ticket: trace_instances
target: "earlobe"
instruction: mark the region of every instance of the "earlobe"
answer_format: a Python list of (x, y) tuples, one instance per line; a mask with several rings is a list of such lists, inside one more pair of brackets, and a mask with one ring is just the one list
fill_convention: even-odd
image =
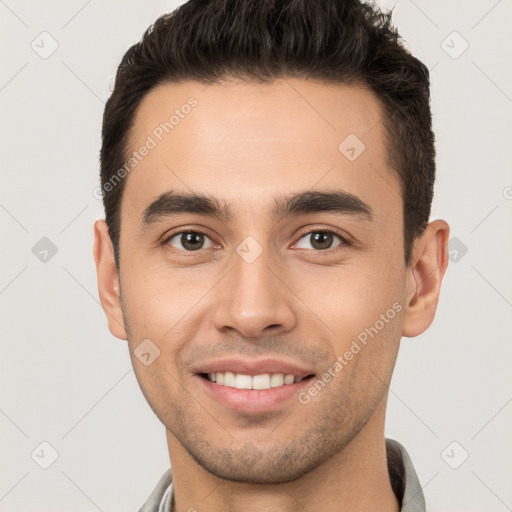
[(425, 331), (431, 324), (435, 316), (442, 280), (448, 264), (448, 252), (449, 226), (444, 220), (435, 220), (430, 223), (421, 237), (417, 239), (414, 246), (411, 266), (407, 270), (405, 312), (402, 335), (408, 337), (417, 336)]
[(97, 220), (94, 225), (94, 257), (96, 266), (99, 296), (102, 307), (106, 315), (110, 332), (119, 339), (126, 340), (127, 338), (121, 306), (119, 287), (119, 277), (115, 263), (113, 247), (105, 220)]

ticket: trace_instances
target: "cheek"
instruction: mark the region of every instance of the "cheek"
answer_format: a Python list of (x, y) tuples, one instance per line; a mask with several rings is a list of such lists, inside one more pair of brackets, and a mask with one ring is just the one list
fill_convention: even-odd
[(315, 276), (302, 274), (302, 296), (307, 297), (307, 305), (316, 312), (328, 329), (326, 333), (333, 361), (339, 361), (338, 369), (343, 368), (335, 375), (340, 375), (332, 389), (336, 389), (341, 393), (343, 389), (348, 389), (369, 406), (382, 395), (380, 391), (389, 383), (399, 347), (403, 320), (403, 273), (399, 264), (391, 264), (386, 257), (367, 265), (347, 266), (320, 272)]
[(372, 261), (352, 263), (331, 267), (325, 266), (309, 271), (303, 271), (294, 275), (290, 275), (295, 293), (326, 325), (330, 329), (331, 335), (343, 342), (349, 340), (361, 330), (373, 324), (397, 301), (401, 303), (403, 299), (403, 290), (405, 275), (400, 266), (391, 260), (382, 256)]
[(202, 299), (212, 290), (218, 280), (217, 271), (212, 270), (208, 271), (195, 268), (182, 269), (170, 268), (168, 264), (153, 265), (138, 265), (126, 266), (127, 271), (123, 276), (122, 288), (126, 315), (130, 325), (132, 337), (138, 339), (148, 338), (160, 341), (161, 349), (165, 349), (164, 340), (175, 336), (182, 331), (191, 316), (197, 315), (201, 308)]

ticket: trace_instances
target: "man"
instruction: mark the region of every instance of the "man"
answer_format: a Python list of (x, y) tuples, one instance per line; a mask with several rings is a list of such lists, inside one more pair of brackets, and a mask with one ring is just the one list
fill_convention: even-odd
[(162, 16), (125, 55), (118, 70), (114, 90), (105, 108), (101, 154), (101, 183), (106, 219), (95, 222), (95, 254), (100, 298), (113, 336), (127, 340), (135, 374), (148, 403), (166, 429), (171, 468), (165, 473), (140, 511), (424, 511), (422, 488), (404, 446), (383, 436), (388, 390), (401, 338), (421, 335), (433, 321), (447, 259), (448, 224), (440, 219), (429, 222), (435, 172), (435, 155), (429, 101), (428, 69), (401, 46), (389, 16), (355, 0), (211, 0), (191, 0), (169, 15)]

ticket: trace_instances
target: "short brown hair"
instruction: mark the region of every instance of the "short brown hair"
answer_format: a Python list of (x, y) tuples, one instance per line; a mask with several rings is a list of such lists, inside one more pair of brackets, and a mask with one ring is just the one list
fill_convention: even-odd
[(430, 106), (429, 69), (402, 46), (398, 32), (391, 24), (391, 13), (382, 13), (370, 3), (352, 0), (191, 0), (170, 13), (161, 16), (146, 31), (141, 40), (126, 52), (117, 70), (114, 89), (105, 106), (102, 129), (101, 166), (101, 185), (107, 225), (114, 248), (116, 264), (119, 270), (120, 207), (125, 178), (107, 192), (105, 186), (127, 159), (130, 132), (138, 105), (148, 92), (161, 83), (189, 80), (212, 83), (231, 77), (249, 81), (268, 82), (280, 77), (294, 77), (319, 80), (330, 83), (362, 84), (374, 92), (381, 103), (388, 144), (387, 164), (399, 174), (404, 208), (404, 260), (409, 263), (414, 239), (423, 232), (429, 221), (435, 177), (435, 151)]

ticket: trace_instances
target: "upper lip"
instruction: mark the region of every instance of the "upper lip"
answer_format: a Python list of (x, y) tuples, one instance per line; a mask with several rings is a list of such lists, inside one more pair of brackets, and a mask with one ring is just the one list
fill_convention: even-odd
[(220, 372), (224, 373), (229, 371), (238, 374), (243, 374), (253, 376), (268, 373), (282, 373), (286, 375), (290, 374), (296, 377), (305, 377), (315, 373), (308, 369), (292, 363), (275, 359), (247, 360), (232, 358), (226, 358), (213, 361), (202, 364), (196, 368), (195, 372), (204, 374)]

